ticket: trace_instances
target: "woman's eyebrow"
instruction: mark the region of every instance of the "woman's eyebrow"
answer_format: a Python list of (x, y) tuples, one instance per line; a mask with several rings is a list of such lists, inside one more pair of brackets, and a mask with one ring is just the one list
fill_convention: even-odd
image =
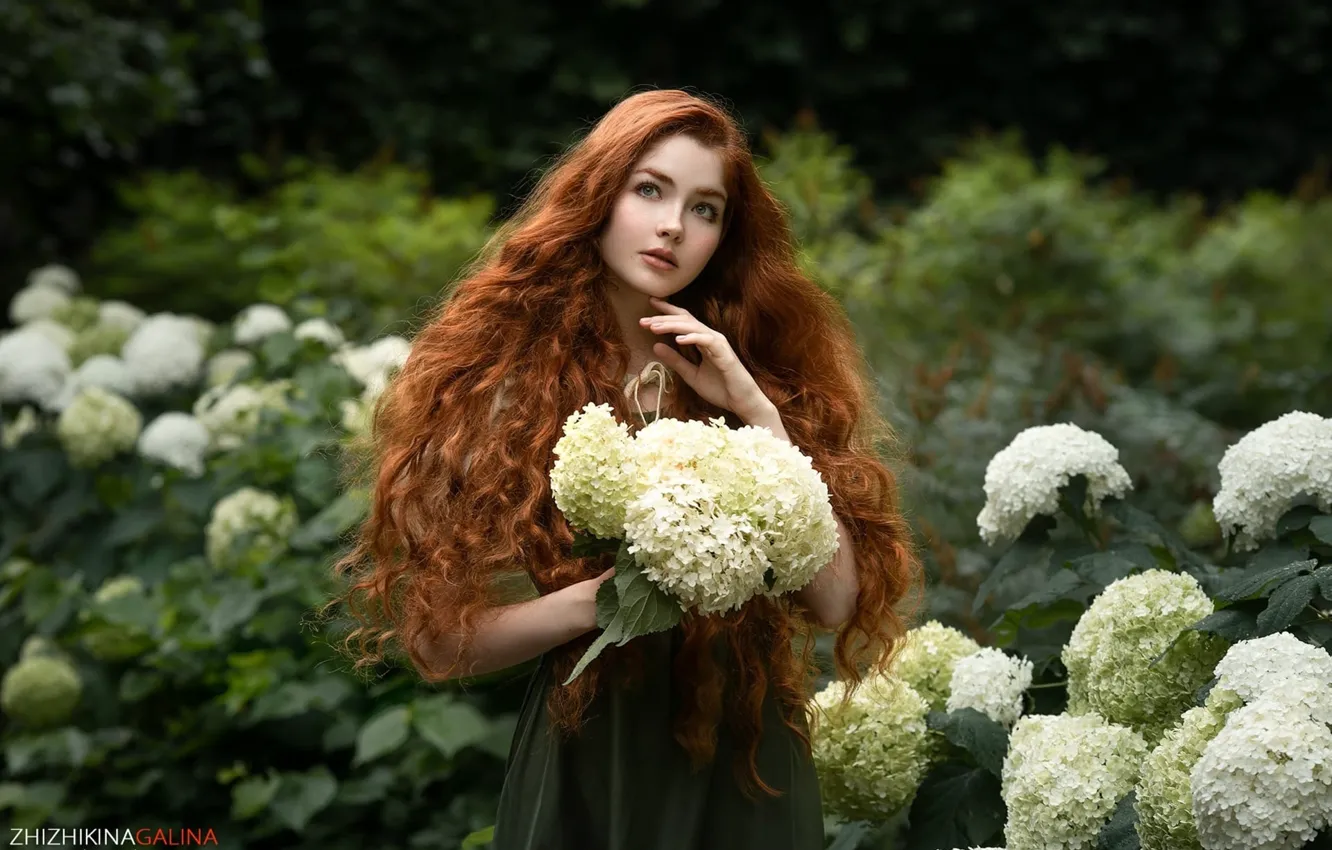
[[(673, 187), (676, 185), (674, 180), (665, 174), (651, 167), (643, 167), (637, 170), (640, 172), (650, 174), (662, 182)], [(718, 189), (707, 187), (701, 187), (696, 190), (699, 195), (716, 197), (725, 202), (727, 199), (725, 192)]]

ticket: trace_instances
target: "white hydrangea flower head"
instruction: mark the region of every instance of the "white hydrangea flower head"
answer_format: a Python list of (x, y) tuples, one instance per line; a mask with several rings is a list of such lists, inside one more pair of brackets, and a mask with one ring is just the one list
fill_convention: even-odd
[(1225, 725), (1205, 749), (1192, 772), (1192, 811), (1201, 844), (1209, 850), (1297, 850), (1327, 825), (1332, 814), (1332, 729), (1311, 717), (1299, 707), (1267, 695), (1230, 713)]
[(1098, 834), (1120, 799), (1135, 787), (1141, 763), (1149, 751), (1144, 739), (1130, 728), (1110, 723), (1095, 713), (1078, 716), (1064, 715), (1028, 715), (1019, 719), (1012, 732), (1002, 771), (1002, 796), (1008, 811), (1005, 833), (1009, 850), (1046, 850), (1058, 847), (1067, 850), (1089, 850), (1096, 846)]
[(100, 387), (121, 396), (131, 397), (136, 389), (134, 378), (124, 361), (115, 356), (100, 354), (92, 357), (80, 364), (68, 377), (60, 393), (48, 406), (51, 410), (64, 411), (80, 391), (88, 387)]
[(325, 318), (317, 317), (304, 320), (295, 327), (294, 336), (299, 340), (312, 340), (320, 342), (330, 349), (336, 349), (345, 344), (345, 337), (341, 329)]
[(193, 405), (193, 414), (204, 424), (211, 436), (211, 446), (214, 450), (227, 451), (238, 448), (255, 435), (265, 411), (285, 411), (289, 409), (288, 396), (293, 386), (290, 380), (284, 379), (259, 385), (241, 384), (214, 387), (205, 392)]
[(56, 433), (72, 464), (78, 467), (89, 468), (100, 465), (120, 453), (132, 450), (138, 439), (142, 426), (142, 417), (137, 408), (124, 397), (99, 387), (82, 388), (57, 418)]
[(1143, 850), (1202, 850), (1192, 812), (1192, 771), (1206, 747), (1225, 725), (1226, 714), (1207, 707), (1195, 707), (1185, 712), (1179, 724), (1170, 729), (1144, 761), (1137, 789), (1136, 807), (1139, 817), (1136, 829)]
[(41, 333), (24, 328), (0, 336), (0, 402), (14, 402), (33, 401), (45, 408), (57, 398), (71, 370), (70, 359), (64, 349)]
[(1236, 533), (1236, 549), (1254, 549), (1262, 539), (1273, 537), (1279, 519), (1299, 496), (1311, 496), (1324, 513), (1332, 509), (1332, 420), (1312, 413), (1293, 411), (1265, 424), (1247, 434), (1227, 450), (1218, 466), (1222, 485), (1213, 503), (1214, 516), (1225, 534)]
[(253, 345), (274, 334), (292, 330), (292, 321), (284, 310), (276, 305), (268, 303), (257, 303), (247, 307), (238, 314), (233, 323), (233, 338), (237, 345)]
[(1088, 481), (1086, 510), (1092, 514), (1106, 497), (1122, 497), (1132, 486), (1131, 478), (1119, 462), (1119, 450), (1098, 434), (1068, 423), (1030, 427), (1018, 434), (1008, 446), (993, 457), (987, 467), (984, 486), (987, 501), (977, 519), (981, 537), (990, 544), (1017, 538), (1036, 515), (1056, 515), (1059, 507), (1059, 492), (1074, 476), (1085, 475)]
[(932, 620), (907, 632), (900, 651), (893, 663), (893, 674), (908, 683), (927, 701), (931, 710), (940, 711), (945, 710), (950, 693), (950, 687), (956, 662), (981, 650), (980, 645), (961, 631)]
[(41, 427), (36, 411), (29, 405), (23, 405), (12, 421), (0, 422), (0, 446), (7, 450), (13, 450), (26, 435), (36, 432)]
[(134, 376), (137, 395), (156, 395), (173, 389), (193, 386), (198, 383), (204, 359), (204, 351), (195, 322), (187, 317), (166, 313), (158, 313), (147, 318), (132, 332), (122, 351), (122, 357)]
[[(1182, 632), (1214, 611), (1214, 604), (1192, 576), (1157, 569), (1113, 581), (1081, 616), (1061, 656), (1068, 673), (1069, 714), (1095, 712), (1110, 721), (1131, 726), (1153, 743), (1193, 704), (1195, 692), (1211, 679), (1214, 667), (1227, 648), (1225, 640), (1200, 632)], [(1163, 652), (1167, 652), (1159, 662), (1151, 663)]]
[(774, 585), (765, 592), (770, 596), (778, 596), (803, 588), (833, 558), (840, 544), (834, 515), (826, 482), (813, 466), (812, 459), (789, 441), (776, 438), (766, 427), (744, 426), (729, 432), (732, 451), (742, 453), (753, 466), (752, 475), (745, 478), (755, 489), (745, 497), (751, 502), (750, 516), (759, 530), (759, 541), (770, 564), (774, 565)]
[(144, 311), (127, 302), (119, 300), (105, 300), (98, 305), (98, 323), (107, 327), (120, 329), (128, 334), (137, 328), (146, 318)]
[(138, 452), (144, 458), (162, 463), (180, 470), (193, 477), (203, 475), (205, 455), (212, 439), (206, 426), (194, 416), (182, 412), (170, 411), (160, 415), (145, 428), (138, 441)]
[(206, 366), (206, 383), (209, 388), (213, 388), (230, 384), (241, 371), (254, 365), (257, 361), (255, 355), (247, 350), (239, 349), (226, 349), (219, 352), (209, 359)]
[[(205, 546), (208, 562), (218, 568), (223, 568), (251, 558), (273, 558), (285, 550), (287, 539), (296, 528), (297, 518), (294, 505), (270, 492), (247, 486), (235, 491), (222, 499), (215, 505), (205, 532)], [(246, 535), (248, 546), (237, 552), (238, 545)]]
[(28, 287), (44, 286), (54, 288), (72, 296), (81, 291), (81, 282), (78, 274), (64, 264), (45, 264), (30, 271), (26, 281)]
[(1011, 656), (996, 648), (983, 648), (977, 653), (958, 659), (954, 666), (945, 709), (950, 712), (966, 708), (974, 709), (1007, 727), (1012, 727), (1023, 713), (1023, 696), (1033, 680), (1033, 665), (1030, 660)]
[(1238, 642), (1230, 648), (1217, 664), (1214, 672), (1217, 680), (1212, 692), (1219, 695), (1225, 692), (1232, 693), (1244, 702), (1248, 703), (1268, 694), (1285, 688), (1292, 679), (1307, 678), (1332, 686), (1332, 655), (1322, 648), (1305, 642), (1287, 632), (1278, 632), (1270, 635)]
[[(809, 560), (825, 565), (836, 552), (836, 531), (826, 534), (827, 502), (811, 497), (814, 487), (790, 455), (764, 449), (764, 443), (748, 438), (737, 441), (721, 417), (706, 423), (663, 418), (644, 426), (633, 438), (634, 491), (625, 511), (625, 534), (630, 550), (648, 578), (688, 608), (704, 614), (725, 612), (739, 607), (756, 595), (770, 593), (766, 580), (770, 570), (775, 581), (773, 591), (807, 580)], [(812, 550), (789, 542), (799, 535), (810, 535)], [(773, 472), (769, 464), (792, 464), (786, 472)]]
[(60, 346), (67, 354), (71, 352), (77, 335), (69, 328), (49, 318), (39, 318), (29, 322), (24, 326), (25, 330), (41, 334)]
[[(607, 539), (622, 539), (625, 534), (625, 511), (631, 494), (634, 475), (632, 445), (627, 425), (616, 420), (610, 405), (589, 403), (566, 419), (562, 435), (554, 447), (555, 460), (550, 477), (553, 498), (569, 524), (594, 536)], [(361, 416), (368, 416), (369, 411), (361, 401)]]
[(814, 720), (811, 732), (812, 757), (818, 771), (826, 810), (848, 819), (886, 820), (912, 802), (929, 764), (933, 744), (924, 719), (929, 709), (924, 699), (907, 684), (894, 676), (873, 675), (864, 680), (843, 706), (847, 683), (834, 680), (813, 698)]
[(22, 325), (40, 319), (49, 318), (58, 310), (69, 303), (71, 299), (70, 294), (58, 287), (44, 284), (28, 286), (16, 293), (9, 305), (9, 316), (14, 325)]
[(401, 336), (391, 335), (380, 338), (365, 346), (348, 346), (334, 353), (331, 359), (345, 370), (368, 390), (378, 394), (386, 385), (392, 373), (404, 365), (411, 351), (411, 343)]

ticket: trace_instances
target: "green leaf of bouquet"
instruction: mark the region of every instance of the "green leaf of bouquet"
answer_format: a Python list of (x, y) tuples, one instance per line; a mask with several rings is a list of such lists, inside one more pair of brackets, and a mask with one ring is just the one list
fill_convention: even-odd
[(1008, 731), (1000, 724), (974, 708), (964, 708), (949, 712), (931, 712), (927, 717), (927, 725), (932, 729), (942, 731), (948, 741), (969, 753), (979, 766), (990, 772), (996, 777), (1001, 777), (1003, 763), (1008, 747)]
[(1136, 792), (1132, 792), (1121, 798), (1109, 820), (1102, 828), (1098, 836), (1096, 850), (1140, 850), (1141, 846), (1136, 829), (1138, 818), (1136, 807)]
[(1317, 566), (1317, 562), (1313, 560), (1301, 560), (1254, 574), (1250, 573), (1220, 591), (1216, 598), (1222, 601), (1237, 601), (1258, 595), (1271, 584), (1286, 581)]
[(618, 539), (598, 538), (580, 530), (575, 530), (573, 542), (571, 548), (571, 553), (575, 558), (594, 557), (611, 552), (618, 552), (621, 547), (622, 541)]
[(589, 647), (580, 659), (564, 682), (566, 686), (579, 676), (583, 671), (606, 647), (619, 640), (622, 635), (622, 621), (617, 615)]
[(596, 599), (596, 621), (598, 627), (604, 629), (609, 627), (619, 609), (620, 603), (617, 589), (613, 580), (603, 581), (598, 588)]
[(1286, 630), (1311, 601), (1317, 589), (1318, 583), (1313, 575), (1305, 574), (1297, 576), (1278, 587), (1271, 595), (1267, 608), (1258, 616), (1256, 621), (1258, 636), (1263, 636)]
[(1321, 515), (1312, 518), (1309, 522), (1308, 528), (1320, 542), (1327, 544), (1332, 545), (1332, 516)]
[(950, 761), (936, 766), (925, 778), (911, 806), (906, 846), (913, 847), (947, 848), (992, 845), (1003, 828), (1006, 814), (999, 778), (986, 769)]
[(630, 556), (629, 563), (623, 566), (617, 559), (616, 574), (614, 578), (619, 602), (617, 617), (623, 626), (618, 644), (622, 645), (632, 638), (670, 629), (681, 621), (682, 609), (677, 601), (650, 581)]

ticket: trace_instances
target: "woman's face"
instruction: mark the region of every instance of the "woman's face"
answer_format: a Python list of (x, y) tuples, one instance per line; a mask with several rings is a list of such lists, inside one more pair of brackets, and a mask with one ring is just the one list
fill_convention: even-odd
[(720, 241), (725, 199), (722, 156), (686, 135), (669, 136), (648, 150), (635, 166), (614, 206), (599, 243), (603, 258), (616, 282), (644, 295), (668, 298), (691, 283), (711, 259)]

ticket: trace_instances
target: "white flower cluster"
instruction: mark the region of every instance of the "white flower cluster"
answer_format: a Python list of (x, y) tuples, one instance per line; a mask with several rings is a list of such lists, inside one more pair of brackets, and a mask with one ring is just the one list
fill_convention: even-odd
[(1266, 695), (1232, 712), (1223, 728), (1207, 746), (1192, 773), (1193, 813), (1201, 843), (1207, 850), (1297, 850), (1332, 821), (1332, 728), (1312, 717), (1299, 702), (1284, 700), (1279, 692)]
[(950, 712), (966, 708), (975, 709), (1001, 724), (1011, 728), (1023, 713), (1023, 695), (1032, 682), (1033, 666), (1030, 660), (1011, 656), (996, 648), (985, 648), (973, 654), (959, 659), (954, 666), (946, 708)]
[(372, 402), (381, 393), (394, 371), (404, 365), (411, 351), (411, 343), (402, 337), (391, 335), (377, 339), (365, 346), (348, 345), (332, 355), (333, 361), (342, 367), (365, 388), (364, 400)]
[(812, 756), (818, 772), (825, 806), (829, 811), (848, 819), (885, 820), (910, 804), (930, 763), (932, 743), (924, 718), (929, 708), (922, 697), (904, 682), (894, 676), (872, 676), (863, 681), (845, 705), (846, 683), (834, 680), (812, 699), (815, 712), (811, 738)]
[(336, 349), (344, 345), (346, 341), (342, 330), (325, 318), (317, 317), (303, 321), (296, 326), (293, 333), (296, 339), (304, 341), (311, 340), (319, 342), (330, 349)]
[(79, 467), (94, 467), (108, 461), (118, 453), (133, 450), (142, 426), (142, 416), (132, 403), (120, 396), (98, 387), (89, 387), (80, 391), (60, 415), (56, 425), (56, 433), (72, 464)]
[(285, 541), (295, 529), (297, 520), (295, 509), (291, 503), (270, 492), (251, 487), (244, 487), (222, 498), (214, 507), (205, 532), (205, 550), (209, 562), (219, 568), (253, 559), (273, 558), (285, 549)]
[(556, 460), (550, 473), (552, 495), (557, 506), (571, 525), (598, 537), (608, 539), (620, 538), (624, 533), (625, 508), (632, 494), (633, 479), (632, 444), (627, 425), (616, 420), (609, 405), (589, 403), (566, 419), (563, 433), (553, 449)]
[(1062, 715), (1029, 715), (1020, 719), (1012, 731), (1002, 771), (1002, 795), (1008, 814), (1005, 828), (1008, 850), (1087, 850), (1096, 846), (1099, 831), (1119, 801), (1137, 782), (1140, 764), (1148, 752), (1146, 742), (1130, 728), (1110, 723), (1095, 713), (1080, 716)]
[(15, 325), (22, 325), (41, 319), (48, 319), (61, 308), (68, 304), (81, 287), (78, 277), (72, 270), (60, 265), (49, 265), (33, 270), (30, 274), (26, 286), (15, 295), (9, 304), (9, 316)]
[[(826, 485), (805, 456), (767, 432), (766, 442), (753, 432), (738, 439), (720, 418), (705, 422), (658, 419), (638, 431), (633, 440), (634, 493), (625, 509), (624, 534), (646, 577), (689, 608), (705, 614), (731, 611), (758, 594), (774, 595), (800, 587), (834, 556), (839, 541)], [(776, 581), (770, 591), (764, 579), (770, 569)]]
[(192, 415), (176, 411), (169, 411), (160, 415), (143, 430), (138, 443), (139, 454), (146, 459), (159, 462), (183, 471), (188, 475), (197, 477), (203, 474), (205, 456), (211, 441), (210, 433), (205, 425)]
[[(1093, 712), (1115, 723), (1128, 724), (1153, 743), (1192, 705), (1194, 693), (1212, 677), (1213, 668), (1225, 652), (1226, 642), (1202, 632), (1180, 633), (1214, 611), (1214, 604), (1191, 575), (1151, 570), (1112, 582), (1095, 600), (1078, 621), (1061, 656), (1068, 673), (1068, 712), (1074, 714)], [(1153, 664), (1154, 659), (1165, 651), (1165, 657)]]
[(1287, 689), (1293, 680), (1307, 679), (1332, 685), (1332, 655), (1321, 648), (1305, 642), (1287, 632), (1278, 632), (1270, 635), (1240, 642), (1231, 647), (1215, 667), (1216, 684), (1213, 688), (1212, 694), (1232, 693), (1245, 703), (1251, 702), (1271, 692)]
[(12, 420), (0, 421), (0, 446), (8, 450), (14, 449), (25, 436), (40, 430), (40, 422), (34, 409), (28, 405), (24, 405), (18, 412)]
[(213, 388), (231, 383), (243, 369), (253, 366), (257, 362), (254, 354), (243, 349), (226, 349), (219, 352), (209, 359), (205, 368), (205, 382), (209, 388)]
[(194, 404), (193, 412), (211, 436), (210, 447), (216, 450), (231, 450), (239, 447), (256, 434), (262, 414), (266, 411), (283, 411), (288, 409), (287, 399), (292, 390), (291, 380), (278, 380), (255, 386), (243, 384), (217, 386), (205, 392)]
[(238, 314), (233, 323), (233, 337), (236, 343), (242, 345), (252, 345), (261, 341), (274, 334), (292, 330), (292, 322), (286, 312), (276, 305), (265, 303), (257, 303), (247, 307)]
[(1216, 519), (1225, 534), (1236, 533), (1236, 549), (1255, 549), (1259, 541), (1274, 534), (1278, 520), (1299, 496), (1312, 496), (1323, 512), (1332, 511), (1332, 420), (1312, 413), (1296, 411), (1286, 414), (1250, 432), (1228, 449), (1218, 466), (1222, 485), (1212, 504)]
[(804, 586), (833, 556), (839, 543), (827, 488), (807, 456), (762, 428), (728, 429), (720, 418), (707, 423), (666, 418), (652, 422), (630, 437), (627, 427), (614, 419), (611, 406), (590, 404), (567, 418), (551, 476), (553, 496), (571, 525), (603, 538), (624, 539), (647, 577), (687, 608), (706, 614), (734, 610), (756, 595), (778, 595)]
[(945, 710), (955, 666), (960, 659), (977, 653), (981, 648), (978, 643), (960, 631), (932, 620), (908, 631), (904, 637), (902, 646), (893, 663), (893, 674), (912, 686), (927, 702), (931, 710)]
[(62, 347), (41, 332), (30, 327), (24, 327), (0, 337), (0, 402), (19, 402), (30, 401), (48, 409), (57, 399), (71, 370), (71, 363), (68, 355)]
[(133, 331), (123, 347), (121, 355), (134, 378), (137, 393), (142, 396), (152, 396), (180, 388), (190, 387), (198, 383), (205, 355), (205, 346), (201, 339), (201, 329), (198, 320), (169, 313), (159, 313), (146, 318)]
[(1088, 478), (1086, 510), (1094, 512), (1106, 497), (1120, 497), (1132, 487), (1131, 478), (1118, 461), (1119, 451), (1101, 436), (1069, 423), (1030, 427), (1018, 434), (1008, 446), (993, 457), (987, 467), (984, 485), (987, 501), (977, 519), (981, 536), (990, 544), (1016, 538), (1036, 515), (1055, 515), (1058, 510), (1059, 490), (1078, 474)]

